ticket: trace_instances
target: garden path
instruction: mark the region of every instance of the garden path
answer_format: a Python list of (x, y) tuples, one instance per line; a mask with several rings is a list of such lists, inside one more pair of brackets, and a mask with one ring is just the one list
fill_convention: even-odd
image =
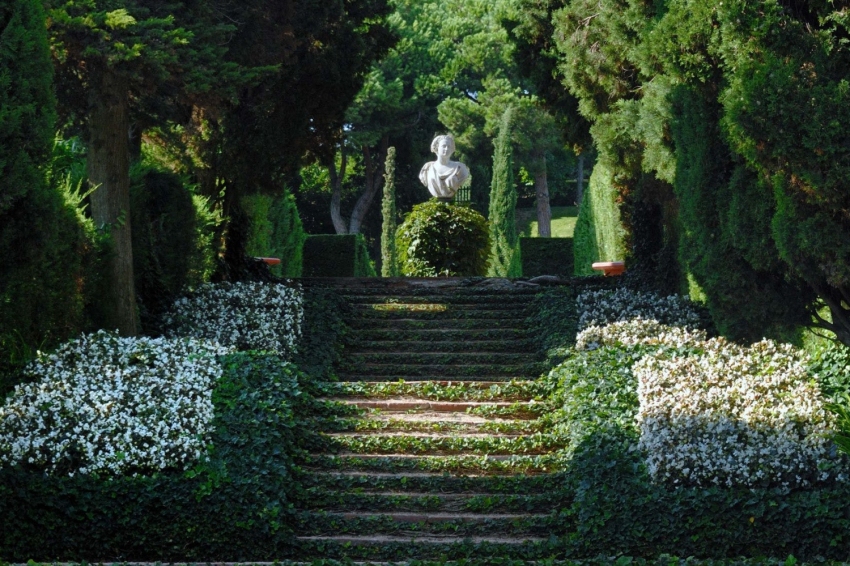
[(557, 554), (557, 546), (548, 539), (559, 513), (551, 496), (559, 476), (553, 472), (558, 439), (547, 432), (537, 418), (548, 410), (538, 378), (543, 367), (525, 322), (535, 290), (500, 280), (487, 280), (470, 285), (462, 280), (374, 280), (340, 288), (350, 304), (349, 333), (343, 358), (337, 369), (340, 382), (325, 384), (326, 400), (353, 408), (350, 416), (322, 424), (331, 449), (310, 455), (304, 463), (308, 493), (300, 512), (300, 559), (335, 558), (375, 561), (396, 561), (414, 559), (510, 558), (541, 559)]

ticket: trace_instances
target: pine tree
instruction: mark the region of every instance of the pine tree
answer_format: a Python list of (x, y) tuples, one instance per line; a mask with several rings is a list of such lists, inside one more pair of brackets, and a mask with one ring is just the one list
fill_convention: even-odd
[(382, 259), (381, 273), (383, 277), (393, 277), (399, 275), (396, 246), (395, 246), (397, 222), (396, 215), (395, 174), (395, 167), (396, 151), (395, 147), (388, 147), (385, 165), (385, 180), (383, 192), (382, 211), (383, 218), (381, 247)]
[(513, 127), (513, 110), (510, 106), (504, 113), (499, 133), (494, 143), (493, 171), (490, 196), (489, 219), (491, 229), (492, 249), (488, 275), (494, 277), (516, 277), (521, 275), (521, 270), (515, 216), (517, 197), (513, 176), (511, 132)]

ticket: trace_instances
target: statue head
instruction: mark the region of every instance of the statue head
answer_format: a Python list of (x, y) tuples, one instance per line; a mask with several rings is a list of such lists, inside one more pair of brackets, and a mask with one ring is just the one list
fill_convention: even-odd
[(441, 142), (444, 141), (448, 144), (448, 155), (451, 155), (455, 150), (455, 144), (454, 140), (452, 136), (447, 134), (448, 135), (439, 135), (434, 138), (431, 144), (431, 149), (432, 153), (438, 154), (438, 149)]

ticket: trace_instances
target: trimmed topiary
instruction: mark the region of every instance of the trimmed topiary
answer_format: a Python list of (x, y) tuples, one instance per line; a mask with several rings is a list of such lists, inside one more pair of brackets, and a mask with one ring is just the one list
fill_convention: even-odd
[(396, 244), (401, 271), (404, 276), (434, 277), (439, 276), (482, 276), (487, 273), (491, 243), (488, 223), (482, 215), (472, 209), (431, 199), (414, 207), (397, 231)]

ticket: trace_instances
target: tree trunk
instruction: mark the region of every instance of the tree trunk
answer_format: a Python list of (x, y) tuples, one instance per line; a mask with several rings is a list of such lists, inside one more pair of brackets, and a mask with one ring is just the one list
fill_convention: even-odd
[(545, 156), (540, 156), (541, 167), (535, 174), (535, 186), (537, 207), (538, 233), (538, 237), (551, 237), (551, 213), (546, 164)]
[(332, 188), (331, 211), (331, 217), (335, 230), (337, 234), (344, 234), (348, 233), (344, 220), (341, 214), (341, 185), (345, 176), (347, 160), (345, 153), (344, 143), (341, 148), (341, 166), (338, 174), (334, 162), (335, 157), (332, 156), (328, 166)]
[(377, 164), (382, 163), (382, 156), (386, 154), (388, 146), (388, 137), (386, 134), (382, 140), (382, 152), (373, 160), (369, 146), (363, 146), (365, 171), (366, 175), (366, 187), (355, 205), (350, 218), (349, 233), (354, 234), (359, 233), (363, 221), (376, 195), (382, 186), (381, 181), (383, 177), (379, 173)]
[(578, 155), (577, 172), (577, 182), (576, 205), (580, 205), (583, 198), (584, 186), (584, 168), (585, 156), (584, 151)]
[(88, 121), (89, 143), (87, 161), (88, 181), (92, 187), (97, 187), (91, 195), (91, 211), (96, 226), (107, 229), (111, 235), (112, 251), (106, 261), (106, 289), (103, 297), (106, 329), (117, 329), (122, 336), (134, 336), (139, 332), (134, 283), (130, 212), (129, 175), (128, 113), (129, 99), (127, 80), (107, 68), (92, 70)]

